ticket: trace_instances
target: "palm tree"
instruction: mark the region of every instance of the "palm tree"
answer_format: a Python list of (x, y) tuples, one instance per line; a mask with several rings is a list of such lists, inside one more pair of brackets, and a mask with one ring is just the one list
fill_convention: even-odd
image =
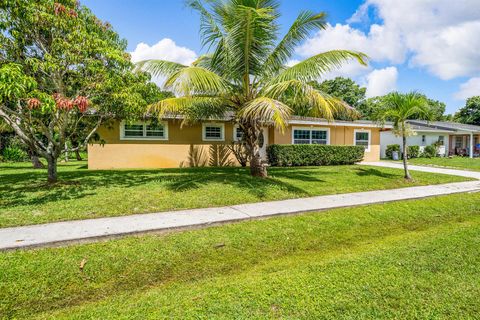
[(208, 118), (223, 117), (228, 113), (233, 115), (233, 119), (243, 131), (243, 139), (250, 159), (250, 171), (253, 176), (265, 177), (267, 173), (260, 155), (259, 140), (263, 126), (272, 125), (281, 131), (285, 129), (290, 116), (297, 110), (304, 110), (307, 105), (309, 115), (332, 120), (337, 113), (353, 113), (347, 104), (316, 89), (308, 83), (337, 68), (344, 63), (354, 59), (363, 65), (367, 64), (367, 56), (361, 53), (343, 50), (334, 50), (318, 54), (293, 66), (287, 67), (296, 47), (312, 32), (326, 27), (325, 13), (301, 12), (284, 37), (278, 41), (278, 0), (188, 0), (188, 5), (200, 14), (201, 24), (200, 29), (204, 47), (212, 52), (200, 57), (190, 66), (162, 60), (149, 60), (138, 63), (138, 67), (149, 72), (153, 75), (166, 77), (165, 88), (174, 92), (175, 97), (162, 100), (150, 106), (149, 111), (161, 117), (166, 113), (183, 114), (186, 123)]
[(421, 118), (428, 120), (431, 116), (430, 108), (427, 101), (424, 96), (416, 92), (411, 92), (406, 94), (402, 94), (397, 92), (393, 92), (382, 98), (382, 103), (378, 110), (376, 111), (374, 116), (376, 120), (382, 123), (386, 121), (393, 121), (394, 134), (402, 138), (403, 160), (405, 179), (410, 180), (412, 179), (408, 169), (408, 152), (407, 137), (413, 135), (414, 133), (407, 122), (408, 119), (412, 119), (412, 117)]

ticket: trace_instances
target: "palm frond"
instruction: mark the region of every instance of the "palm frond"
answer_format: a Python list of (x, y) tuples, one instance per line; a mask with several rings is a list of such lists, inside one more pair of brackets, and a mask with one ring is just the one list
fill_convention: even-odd
[(243, 109), (239, 111), (239, 116), (245, 119), (250, 122), (258, 122), (267, 123), (272, 122), (274, 126), (282, 131), (284, 130), (288, 123), (292, 110), (289, 106), (280, 101), (271, 98), (265, 97), (259, 97), (247, 103)]
[(317, 79), (329, 72), (339, 68), (344, 64), (352, 60), (355, 60), (362, 65), (367, 65), (368, 59), (367, 55), (359, 52), (344, 50), (333, 50), (318, 54), (282, 71), (278, 76), (274, 78), (273, 82), (281, 82), (295, 79), (304, 82), (309, 82)]
[(293, 53), (296, 47), (309, 36), (310, 32), (320, 29), (325, 29), (326, 25), (326, 13), (314, 13), (310, 11), (302, 11), (292, 25), (287, 33), (268, 57), (265, 64), (267, 74), (272, 74), (284, 66)]
[(154, 115), (160, 119), (164, 118), (167, 115), (175, 116), (182, 115), (184, 119), (184, 122), (193, 122), (211, 118), (220, 118), (225, 115), (227, 102), (223, 98), (211, 97), (195, 96), (193, 97), (177, 97), (164, 99), (149, 106), (147, 110), (148, 113)]
[(207, 69), (202, 67), (195, 66), (193, 67), (187, 67), (179, 70), (168, 78), (165, 83), (165, 88), (180, 96), (205, 95), (221, 95), (226, 92), (228, 88), (228, 84), (222, 77)]
[(179, 71), (184, 68), (188, 67), (179, 63), (163, 60), (145, 60), (136, 63), (136, 70), (142, 70), (148, 72), (154, 76), (165, 76), (167, 77)]
[(358, 118), (358, 112), (352, 107), (340, 99), (336, 98), (317, 89), (307, 83), (302, 82), (298, 80), (283, 81), (285, 82), (276, 83), (264, 88), (260, 93), (266, 96), (285, 102), (293, 108), (296, 114), (324, 118), (330, 121), (333, 120), (337, 116), (343, 115), (352, 118)]

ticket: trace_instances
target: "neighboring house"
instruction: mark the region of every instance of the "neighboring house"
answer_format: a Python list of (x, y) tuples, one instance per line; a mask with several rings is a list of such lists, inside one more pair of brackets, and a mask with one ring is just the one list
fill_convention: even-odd
[[(408, 120), (410, 125), (415, 134), (407, 138), (407, 144), (410, 146), (414, 145), (419, 146), (422, 151), (425, 146), (435, 144), (439, 145), (438, 152), (440, 156), (454, 155), (458, 155), (474, 157), (480, 156), (480, 126), (466, 125), (462, 123), (434, 121), (430, 122), (419, 120)], [(399, 144), (402, 148), (402, 138), (394, 135), (392, 131), (386, 131), (381, 133), (381, 158), (386, 157), (385, 152), (388, 145), (395, 144)]]
[[(206, 121), (191, 126), (187, 125), (181, 126), (181, 119), (167, 118), (155, 125), (149, 122), (126, 123), (122, 121), (115, 122), (111, 125), (102, 127), (98, 130), (102, 143), (89, 144), (88, 149), (88, 169), (139, 168), (163, 168), (214, 165), (212, 166), (233, 165), (237, 163), (228, 146), (241, 137), (241, 130), (229, 119)], [(380, 132), (382, 128), (374, 122), (368, 121), (339, 121), (329, 122), (323, 119), (313, 118), (292, 117), (285, 131), (281, 132), (271, 127), (264, 127), (260, 153), (266, 158), (266, 147), (271, 144), (310, 144), (343, 145), (360, 145), (365, 146), (365, 161), (376, 161), (380, 159)]]

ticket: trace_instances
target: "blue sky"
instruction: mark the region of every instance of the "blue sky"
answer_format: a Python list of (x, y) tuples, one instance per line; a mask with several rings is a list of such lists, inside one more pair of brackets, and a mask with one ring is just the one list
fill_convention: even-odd
[[(480, 30), (480, 3), (476, 0), (459, 0), (452, 6), (453, 1), (439, 0), (430, 6), (423, 0), (406, 0), (402, 2), (385, 0), (282, 0), (281, 5), (281, 23), (284, 33), (301, 10), (326, 11), (331, 27), (322, 33), (316, 34), (297, 50), (294, 60), (300, 60), (316, 53), (335, 48), (359, 50), (367, 53), (372, 58), (371, 66), (367, 69), (350, 66), (330, 76), (342, 75), (351, 77), (368, 88), (370, 95), (382, 94), (392, 90), (406, 91), (417, 90), (426, 94), (430, 97), (447, 103), (447, 113), (453, 113), (465, 103), (465, 97), (480, 93), (480, 43), (478, 35)], [(128, 41), (128, 50), (143, 58), (168, 58), (182, 62), (202, 52), (199, 35), (199, 21), (197, 15), (186, 7), (183, 0), (82, 0), (100, 19), (110, 22), (118, 33)], [(465, 42), (478, 47), (476, 51), (464, 46)], [(138, 43), (145, 44), (137, 48)], [(462, 45), (457, 44), (461, 39)]]

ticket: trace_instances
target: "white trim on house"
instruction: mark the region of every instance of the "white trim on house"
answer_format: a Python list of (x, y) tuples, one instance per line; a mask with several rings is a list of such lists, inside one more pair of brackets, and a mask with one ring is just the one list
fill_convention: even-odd
[[(327, 138), (326, 145), (330, 145), (330, 128), (328, 127), (305, 126), (301, 127), (297, 126), (292, 126), (291, 132), (291, 144), (295, 144), (294, 141), (294, 134), (295, 130), (300, 130), (319, 131), (323, 131), (327, 132)], [(312, 144), (312, 138), (310, 133), (310, 140), (309, 144)]]
[[(146, 140), (150, 141), (151, 140), (161, 140), (165, 141), (168, 140), (168, 122), (166, 121), (160, 121), (157, 123), (163, 125), (163, 133), (164, 131), (163, 137), (153, 136), (147, 136), (147, 126), (149, 123), (143, 121), (139, 121), (130, 123), (126, 123), (125, 121), (121, 121), (120, 124), (120, 140), (125, 141), (131, 140), (133, 141)], [(142, 125), (143, 127), (143, 136), (133, 137), (126, 137), (125, 134), (125, 126), (126, 124), (135, 125)]]
[(381, 125), (374, 123), (352, 122), (334, 122), (336, 121), (329, 122), (325, 120), (312, 121), (310, 120), (291, 120), (287, 123), (294, 125), (319, 125), (336, 126), (355, 127), (378, 128), (392, 129), (393, 125), (389, 124)]
[[(202, 123), (202, 140), (205, 141), (225, 141), (225, 124), (223, 123), (216, 123), (210, 122), (212, 123)], [(221, 136), (220, 138), (207, 138), (206, 135), (206, 127), (219, 127)]]
[(370, 152), (371, 148), (371, 134), (372, 136), (371, 130), (361, 129), (354, 129), (353, 140), (353, 145), (357, 146), (356, 142), (357, 144), (356, 134), (359, 133), (368, 133), (368, 146), (369, 147), (365, 148), (365, 152)]
[(233, 127), (233, 134), (232, 141), (237, 142), (240, 140), (237, 137), (236, 132), (237, 134), (237, 129), (241, 127), (237, 124), (236, 123)]

